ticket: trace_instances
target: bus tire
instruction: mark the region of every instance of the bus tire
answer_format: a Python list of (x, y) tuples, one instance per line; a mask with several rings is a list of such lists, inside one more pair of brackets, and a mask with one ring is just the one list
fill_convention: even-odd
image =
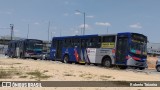
[(20, 53), (20, 57), (22, 60), (22, 53)]
[(96, 63), (93, 64), (96, 66), (98, 66), (98, 64)]
[(156, 67), (157, 72), (160, 72), (160, 66), (159, 65), (157, 66)]
[(112, 66), (111, 59), (109, 57), (105, 57), (102, 62), (102, 65), (105, 67), (111, 67)]
[(119, 66), (120, 69), (127, 69), (127, 66)]
[(68, 63), (69, 61), (69, 56), (67, 55), (65, 55), (63, 59), (64, 64), (65, 63)]
[(35, 60), (37, 60), (37, 58), (32, 58)]
[(139, 67), (140, 70), (144, 70), (146, 68), (144, 67)]

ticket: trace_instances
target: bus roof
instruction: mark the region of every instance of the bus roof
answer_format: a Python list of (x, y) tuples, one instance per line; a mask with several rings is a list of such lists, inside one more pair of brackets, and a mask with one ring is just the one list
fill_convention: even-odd
[(53, 37), (53, 39), (58, 39), (71, 38), (85, 38), (98, 36), (112, 36), (117, 34), (94, 34), (92, 35), (81, 35), (71, 36), (67, 36), (57, 37)]
[(134, 34), (146, 36), (140, 33), (130, 32), (122, 32), (117, 34), (120, 34), (118, 35), (124, 34), (122, 35), (127, 35)]
[(53, 39), (58, 39), (71, 38), (85, 38), (99, 36), (106, 36), (119, 35), (126, 35), (137, 34), (145, 36), (145, 35), (139, 33), (129, 32), (120, 32), (122, 33), (112, 34), (99, 34), (87, 35), (83, 35), (69, 36), (65, 36), (57, 37), (53, 37)]
[(90, 37), (103, 36), (111, 36), (116, 35), (114, 36), (119, 35), (125, 35), (130, 36), (132, 34), (142, 35), (146, 37), (145, 35), (139, 33), (129, 32), (120, 32), (122, 33), (110, 34), (99, 34), (85, 35), (81, 35), (69, 36), (65, 36), (57, 37), (53, 37), (53, 39), (59, 39), (59, 40), (67, 38), (83, 38), (81, 39)]
[(18, 40), (13, 40), (8, 43), (15, 43), (21, 41), (34, 40), (38, 41), (42, 41), (43, 42), (42, 40), (34, 39), (22, 39)]

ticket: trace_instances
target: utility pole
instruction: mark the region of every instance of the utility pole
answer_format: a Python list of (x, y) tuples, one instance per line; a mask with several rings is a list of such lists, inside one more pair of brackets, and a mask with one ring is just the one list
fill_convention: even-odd
[(13, 40), (13, 36), (14, 30), (13, 32), (14, 24), (10, 24), (11, 32), (11, 40)]
[(50, 29), (49, 31), (50, 27), (50, 22), (49, 20), (48, 29), (48, 43), (49, 41), (49, 33)]
[(107, 28), (107, 34), (109, 34), (108, 29), (108, 25)]
[(83, 19), (84, 17), (84, 24), (83, 31), (83, 35), (85, 35), (85, 27), (86, 19), (85, 21), (86, 16), (85, 18), (86, 14), (87, 13), (77, 10), (75, 10), (75, 11), (80, 13), (84, 15)]
[(59, 35), (61, 38), (62, 34), (62, 28), (59, 28)]
[(83, 30), (84, 30), (81, 26), (80, 31), (81, 29), (81, 35), (83, 35)]
[(84, 15), (84, 28), (83, 35), (85, 35), (85, 12), (83, 13)]
[(29, 32), (29, 23), (28, 26), (27, 38), (28, 40)]

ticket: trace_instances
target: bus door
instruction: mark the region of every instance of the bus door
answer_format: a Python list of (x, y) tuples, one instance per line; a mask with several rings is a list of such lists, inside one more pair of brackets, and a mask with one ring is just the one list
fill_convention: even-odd
[(120, 65), (126, 65), (126, 58), (128, 47), (128, 37), (117, 37), (116, 51), (116, 59), (115, 64)]
[(87, 44), (89, 39), (88, 39), (84, 38), (86, 39), (81, 39), (81, 48), (80, 46), (81, 54), (80, 52), (81, 59), (81, 63), (89, 63), (87, 53), (87, 49), (86, 51), (87, 47)]
[(57, 59), (61, 59), (62, 53), (62, 40), (57, 40), (56, 43), (56, 57)]

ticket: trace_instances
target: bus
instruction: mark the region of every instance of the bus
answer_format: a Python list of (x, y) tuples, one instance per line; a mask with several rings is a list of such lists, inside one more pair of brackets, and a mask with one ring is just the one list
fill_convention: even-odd
[(124, 33), (111, 34), (101, 35), (91, 35), (73, 36), (53, 37), (52, 42), (50, 53), (50, 58), (53, 60), (59, 60), (65, 63), (85, 63), (97, 65), (100, 64), (106, 67), (110, 67), (113, 65), (117, 65), (121, 67), (122, 68), (127, 68), (128, 66), (135, 67), (141, 69), (141, 70), (146, 68), (147, 66), (147, 62), (146, 64), (147, 58), (147, 38), (145, 35), (137, 33), (128, 32), (124, 32)]
[(25, 39), (21, 40), (14, 40), (9, 42), (8, 45), (8, 49), (7, 54), (9, 57), (18, 58), (25, 58), (23, 59), (27, 58), (30, 58), (35, 59), (35, 60), (40, 58), (42, 53), (43, 46), (43, 42), (42, 40), (32, 39)]

